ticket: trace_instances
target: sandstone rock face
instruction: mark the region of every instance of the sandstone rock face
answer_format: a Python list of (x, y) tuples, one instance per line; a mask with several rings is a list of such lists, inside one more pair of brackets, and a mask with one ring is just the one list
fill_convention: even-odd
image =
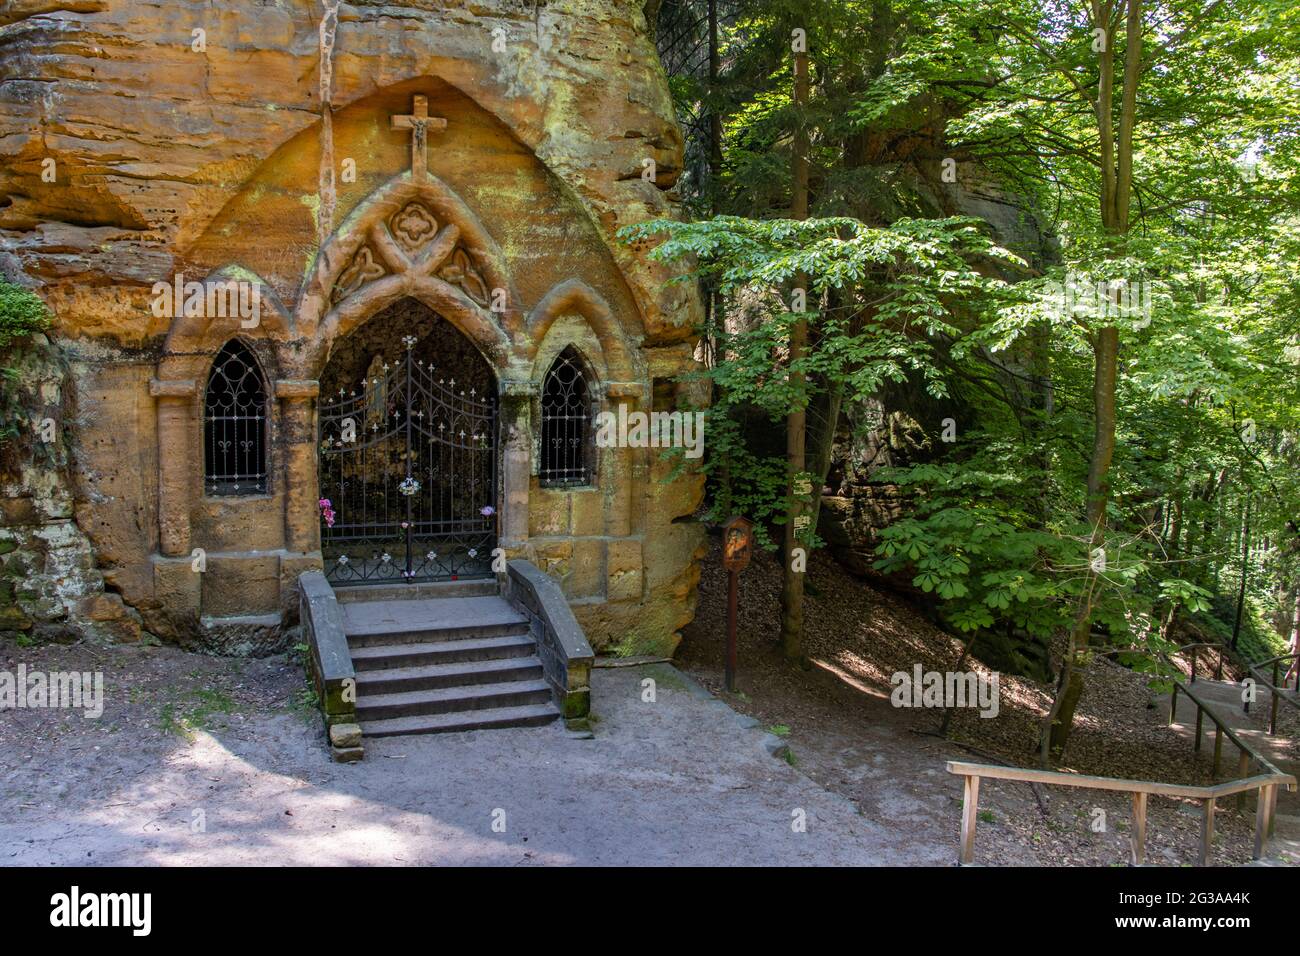
[(141, 634), (141, 616), (114, 593), (105, 593), (105, 580), (97, 565), (89, 539), (75, 521), (69, 439), (78, 424), (75, 409), (68, 401), (68, 369), (53, 344), (41, 334), (9, 352), (5, 365), (17, 378), (12, 390), (13, 406), (5, 410), (17, 420), (16, 433), (6, 441), (0, 455), (3, 477), (0, 481), (0, 630), (24, 640), (88, 640), (100, 643), (139, 641)]
[[(321, 564), (316, 479), (316, 390), (334, 348), (372, 315), (404, 297), (417, 298), (460, 329), (490, 363), (502, 394), (501, 541), (508, 553), (528, 555), (561, 579), (597, 647), (611, 642), (666, 643), (691, 614), (701, 531), (689, 522), (703, 488), (694, 475), (665, 484), (655, 449), (601, 449), (590, 489), (544, 489), (537, 477), (537, 386), (557, 353), (572, 344), (588, 359), (602, 403), (648, 408), (657, 386), (692, 365), (691, 336), (699, 305), (689, 287), (668, 284), (666, 270), (614, 238), (625, 224), (673, 214), (682, 145), (664, 78), (638, 4), (625, 0), (339, 3), (333, 0), (21, 0), (0, 10), (0, 274), (38, 289), (55, 314), (55, 340), (72, 368), (80, 420), (68, 438), (75, 460), (64, 521), (94, 546), (90, 567), (123, 602), (122, 640), (139, 626), (168, 640), (241, 652), (270, 651), (293, 612), (296, 574)], [(236, 500), (204, 493), (203, 394), (214, 355), (234, 336), (249, 344), (270, 383), (268, 493)], [(219, 276), (260, 287), (261, 319), (252, 327), (227, 317), (171, 314), (157, 307), (156, 283), (173, 281)], [(420, 151), (391, 118), (420, 111), (445, 120)], [(67, 613), (90, 621), (114, 608), (77, 597)]]

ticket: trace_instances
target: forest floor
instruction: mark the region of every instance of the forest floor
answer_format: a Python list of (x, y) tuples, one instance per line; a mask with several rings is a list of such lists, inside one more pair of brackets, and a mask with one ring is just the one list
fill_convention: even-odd
[[(973, 707), (955, 710), (948, 740), (936, 736), (943, 710), (893, 707), (890, 678), (895, 672), (956, 671), (962, 645), (935, 627), (908, 601), (862, 582), (825, 555), (813, 556), (805, 612), (805, 651), (813, 665), (806, 671), (787, 665), (779, 649), (780, 568), (774, 557), (760, 552), (740, 578), (738, 693), (727, 693), (722, 683), (723, 642), (726, 631), (726, 580), (716, 539), (703, 563), (699, 608), (676, 654), (677, 664), (729, 704), (785, 736), (795, 765), (823, 786), (852, 800), (867, 820), (911, 829), (919, 842), (947, 841), (955, 857), (961, 804), (961, 781), (944, 770), (947, 759), (1036, 767), (1038, 729), (1050, 703), (1050, 687), (1024, 678), (999, 674), (1000, 706), (996, 717), (981, 717)], [(984, 780), (980, 795), (975, 857), (982, 864), (1065, 865), (1124, 865), (1129, 861), (1129, 795)], [(1090, 671), (1063, 769), (1083, 774), (1189, 783), (1210, 782), (1212, 746), (1196, 755), (1178, 725), (1168, 726), (1168, 694), (1154, 695), (1144, 676), (1100, 657)], [(1179, 865), (1196, 862), (1200, 828), (1200, 806), (1184, 801), (1153, 797), (1148, 811), (1147, 848), (1149, 864)], [(1254, 812), (1240, 813), (1231, 800), (1217, 815), (1212, 865), (1239, 865), (1251, 861)], [(961, 669), (993, 675), (980, 661), (966, 661)]]

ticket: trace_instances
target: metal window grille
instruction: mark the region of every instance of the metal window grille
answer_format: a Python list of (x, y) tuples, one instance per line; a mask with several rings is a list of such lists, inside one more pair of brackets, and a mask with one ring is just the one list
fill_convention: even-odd
[(592, 414), (590, 394), (584, 363), (573, 347), (568, 347), (558, 356), (545, 377), (541, 395), (541, 457), (539, 476), (542, 484), (548, 486), (586, 485), (591, 483), (593, 455), (591, 432)]
[(253, 355), (243, 343), (233, 339), (223, 347), (214, 360), (207, 384), (204, 411), (205, 489), (209, 495), (249, 495), (267, 493), (267, 390), (265, 380)]

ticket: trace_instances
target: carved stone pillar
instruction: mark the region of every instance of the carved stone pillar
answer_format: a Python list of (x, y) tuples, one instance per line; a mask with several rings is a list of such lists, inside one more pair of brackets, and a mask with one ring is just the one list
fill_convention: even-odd
[(319, 523), (315, 400), (319, 393), (319, 382), (314, 380), (278, 380), (274, 391), (281, 404), (281, 436), (284, 492), (284, 525), (285, 549), (290, 552), (303, 554), (320, 550)]
[(522, 547), (528, 537), (529, 525), (529, 496), (532, 448), (531, 431), (531, 407), (540, 390), (538, 384), (530, 381), (503, 381), (501, 385), (500, 404), (504, 445), (501, 457), (503, 498), (500, 528), (500, 547), (508, 551)]
[[(638, 505), (639, 497), (643, 492), (649, 454), (658, 454), (657, 450), (615, 447), (599, 450), (606, 459), (602, 476), (609, 505), (606, 533), (613, 537), (622, 537), (634, 534), (639, 530), (636, 525), (641, 509)], [(649, 411), (645, 385), (635, 382), (608, 382), (604, 388), (606, 410), (618, 415), (621, 405), (629, 415), (638, 410)]]
[(150, 393), (157, 400), (158, 484), (159, 550), (164, 556), (188, 556), (190, 552), (190, 513), (192, 489), (196, 486), (191, 474), (193, 465), (191, 428), (197, 388), (195, 380), (154, 380), (150, 384)]

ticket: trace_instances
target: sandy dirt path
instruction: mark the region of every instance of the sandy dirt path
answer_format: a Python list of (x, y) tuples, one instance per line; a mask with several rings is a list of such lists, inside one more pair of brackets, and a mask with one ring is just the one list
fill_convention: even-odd
[[(291, 663), (201, 658), (170, 649), (100, 652), (109, 688), (106, 712), (97, 721), (55, 711), (6, 712), (0, 732), (0, 865), (481, 864), (811, 864), (834, 865), (949, 863), (952, 845), (863, 818), (850, 801), (823, 788), (764, 748), (772, 739), (670, 667), (659, 665), (597, 670), (592, 681), (597, 719), (593, 739), (579, 739), (556, 724), (544, 728), (371, 740), (364, 762), (343, 766), (329, 761), (317, 721), (265, 702), (292, 699), (302, 677)], [(51, 669), (81, 648), (19, 652), (26, 658), (45, 656)], [(188, 739), (166, 729), (170, 722), (195, 726)], [(645, 679), (655, 680), (655, 702), (643, 701)]]

